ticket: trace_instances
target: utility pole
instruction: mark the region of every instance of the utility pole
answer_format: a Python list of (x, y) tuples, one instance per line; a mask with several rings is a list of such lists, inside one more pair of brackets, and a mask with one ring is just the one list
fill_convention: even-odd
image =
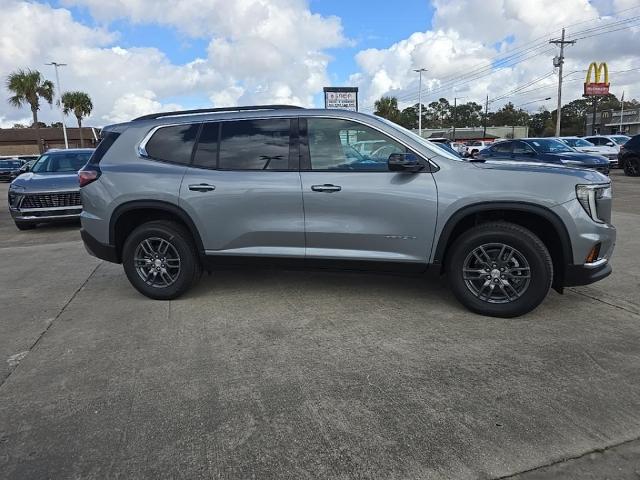
[(575, 44), (576, 40), (569, 41), (565, 40), (565, 27), (562, 30), (562, 35), (560, 40), (551, 40), (549, 43), (560, 46), (560, 55), (554, 59), (554, 65), (559, 68), (558, 90), (557, 107), (557, 115), (555, 136), (559, 138), (560, 134), (562, 101), (562, 80), (563, 74), (564, 52), (564, 46), (567, 44)]
[(591, 135), (596, 135), (596, 126), (595, 128), (596, 122), (597, 106), (598, 98), (597, 96), (593, 96), (593, 101), (592, 122), (592, 128)]
[(623, 134), (623, 125), (624, 105), (624, 91), (623, 91), (621, 99), (621, 111), (620, 115), (619, 132), (617, 133), (622, 134)]
[(487, 138), (486, 137), (487, 124), (488, 110), (489, 98), (488, 100), (488, 95), (487, 93), (485, 107), (485, 112), (483, 122), (483, 139)]
[(50, 65), (54, 66), (55, 70), (56, 78), (56, 86), (58, 94), (58, 101), (61, 115), (61, 119), (65, 144), (65, 148), (67, 149), (69, 148), (68, 141), (66, 126), (65, 122), (61, 96), (62, 94), (59, 77), (58, 67), (66, 66), (68, 64), (53, 62), (51, 62), (45, 65)]
[(419, 88), (418, 103), (419, 107), (418, 118), (418, 122), (419, 136), (423, 137), (422, 136), (422, 103), (421, 99), (422, 85), (422, 72), (426, 72), (428, 70), (424, 68), (419, 68), (421, 69), (414, 69), (414, 73), (415, 72), (419, 73)]
[(454, 97), (454, 101), (453, 118), (452, 140), (453, 141), (455, 141), (455, 135), (457, 116), (457, 97)]

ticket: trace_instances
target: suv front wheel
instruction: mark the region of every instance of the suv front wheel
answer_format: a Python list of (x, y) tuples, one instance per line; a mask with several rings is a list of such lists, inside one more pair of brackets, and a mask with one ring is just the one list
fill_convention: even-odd
[(152, 299), (167, 300), (176, 298), (188, 290), (201, 276), (201, 267), (195, 246), (191, 236), (185, 228), (177, 223), (164, 220), (159, 220), (146, 223), (136, 228), (127, 238), (123, 246), (122, 257), (124, 270), (130, 282), (139, 292)]
[(470, 310), (485, 315), (508, 318), (522, 315), (532, 310), (542, 302), (550, 289), (553, 277), (553, 266), (551, 257), (544, 243), (531, 231), (518, 225), (505, 222), (498, 222), (477, 226), (463, 233), (456, 241), (447, 256), (446, 270), (452, 290), (457, 299)]

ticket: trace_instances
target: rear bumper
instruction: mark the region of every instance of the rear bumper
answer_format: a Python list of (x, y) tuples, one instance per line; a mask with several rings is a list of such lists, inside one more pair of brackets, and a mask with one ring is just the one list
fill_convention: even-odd
[(81, 229), (80, 233), (86, 249), (89, 254), (103, 260), (115, 263), (121, 263), (116, 247), (112, 245), (103, 244), (88, 233), (85, 229)]
[(607, 260), (603, 260), (592, 265), (567, 265), (564, 276), (564, 287), (587, 285), (593, 283), (594, 283), (607, 277), (612, 273), (612, 268), (610, 264)]

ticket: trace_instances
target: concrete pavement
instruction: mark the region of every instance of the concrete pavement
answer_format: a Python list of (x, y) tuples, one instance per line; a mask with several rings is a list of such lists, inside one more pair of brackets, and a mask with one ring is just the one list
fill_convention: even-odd
[(85, 254), (73, 226), (19, 233), (0, 213), (1, 298), (0, 355), (7, 361), (0, 383), (0, 478), (497, 478), (576, 478), (581, 472), (602, 470), (611, 478), (637, 478), (640, 429), (640, 315), (638, 245), (640, 216), (629, 200), (640, 190), (640, 181), (614, 174), (615, 220), (620, 231), (613, 276), (593, 286), (570, 289), (563, 297), (553, 292), (537, 311), (515, 320), (483, 318), (465, 311), (442, 284), (415, 278), (364, 274), (275, 271), (222, 271), (206, 278), (183, 299), (158, 303), (140, 296), (128, 283), (120, 266), (100, 262)]

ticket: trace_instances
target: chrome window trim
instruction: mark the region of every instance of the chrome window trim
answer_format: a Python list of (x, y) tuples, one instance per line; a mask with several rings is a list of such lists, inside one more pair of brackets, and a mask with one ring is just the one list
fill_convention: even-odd
[[(197, 121), (190, 121), (158, 125), (154, 126), (143, 138), (138, 147), (138, 155), (143, 158), (158, 161), (166, 162), (167, 161), (156, 159), (148, 155), (146, 151), (146, 146), (151, 137), (160, 129), (184, 125), (195, 125), (207, 123), (237, 121), (266, 120), (280, 118), (290, 119), (294, 118), (303, 119), (321, 118), (348, 121), (362, 125), (375, 130), (382, 134), (387, 136), (413, 151), (417, 150), (416, 146), (409, 145), (406, 140), (401, 139), (394, 135), (387, 132), (376, 126), (358, 119), (347, 117), (343, 117), (332, 115), (306, 115), (302, 114), (294, 115), (289, 114), (287, 115), (280, 115), (260, 116), (245, 118), (205, 119)], [(422, 148), (429, 148), (418, 144), (420, 148), (416, 153), (422, 157), (426, 157), (426, 161), (431, 165), (431, 174), (440, 168), (433, 160), (425, 155), (421, 152)], [(430, 152), (435, 156), (440, 156), (438, 151), (434, 151)]]

